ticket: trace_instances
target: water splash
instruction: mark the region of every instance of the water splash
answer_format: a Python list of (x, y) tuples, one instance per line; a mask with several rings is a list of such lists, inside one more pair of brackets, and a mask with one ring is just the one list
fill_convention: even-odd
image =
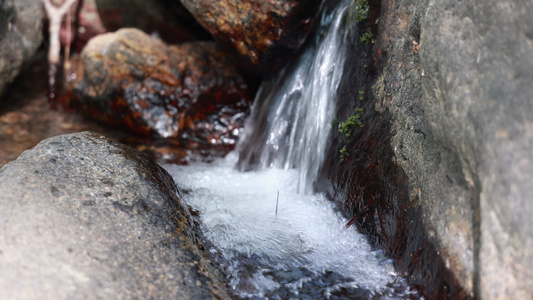
[(315, 40), (300, 57), (295, 64), (291, 65), (274, 81), (265, 82), (259, 90), (251, 116), (245, 126), (245, 131), (238, 149), (240, 153), (238, 168), (242, 170), (273, 168), (290, 169), (294, 168), (299, 169), (298, 192), (311, 194), (314, 181), (323, 162), (330, 130), (336, 107), (336, 91), (341, 78), (345, 59), (344, 47), (347, 31), (342, 28), (349, 1), (344, 1), (335, 14), (324, 14), (322, 18), (322, 26)]
[[(223, 268), (234, 295), (244, 298), (263, 298), (276, 299), (305, 298), (368, 299), (409, 298), (409, 289), (404, 280), (397, 277), (391, 263), (378, 251), (372, 251), (365, 237), (352, 228), (344, 228), (347, 221), (322, 194), (312, 194), (312, 188), (325, 154), (332, 119), (336, 109), (337, 87), (340, 81), (344, 64), (344, 42), (347, 34), (345, 16), (351, 1), (343, 1), (333, 14), (324, 14), (316, 39), (293, 65), (274, 81), (266, 82), (261, 88), (238, 149), (223, 160), (210, 164), (197, 163), (187, 166), (166, 165), (182, 192), (182, 199), (200, 212), (201, 229), (207, 240), (212, 258)], [(279, 192), (279, 208), (276, 207)]]
[[(391, 262), (383, 257), (379, 251), (372, 251), (365, 237), (352, 228), (345, 229), (346, 220), (322, 194), (304, 195), (297, 193), (298, 170), (268, 169), (246, 172), (240, 172), (233, 167), (237, 159), (236, 154), (232, 153), (225, 160), (210, 164), (199, 163), (187, 166), (167, 165), (166, 169), (170, 172), (182, 191), (182, 200), (201, 212), (201, 228), (211, 245), (212, 258), (224, 269), (234, 294), (242, 298), (258, 298), (285, 299), (296, 297), (317, 299), (335, 295), (344, 299), (384, 297), (395, 293), (396, 287), (405, 284), (396, 280)], [(278, 191), (280, 196), (277, 216), (275, 211)]]

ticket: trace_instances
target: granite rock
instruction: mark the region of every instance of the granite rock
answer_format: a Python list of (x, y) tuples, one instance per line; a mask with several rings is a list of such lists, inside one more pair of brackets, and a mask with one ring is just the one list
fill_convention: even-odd
[(226, 299), (227, 295), (199, 250), (192, 223), (186, 208), (179, 200), (174, 182), (168, 173), (144, 154), (94, 133), (85, 132), (48, 138), (0, 169), (0, 220), (0, 267), (3, 271), (0, 281), (0, 299), (100, 299), (104, 298), (153, 299)]
[[(428, 298), (526, 299), (533, 297), (533, 256), (532, 203), (529, 199), (532, 192), (533, 168), (533, 107), (530, 99), (533, 92), (533, 65), (530, 18), (533, 14), (533, 6), (527, 2), (501, 1), (473, 1), (394, 0), (390, 1), (368, 1), (370, 8), (368, 19), (362, 21), (351, 45), (353, 57), (347, 63), (340, 93), (344, 99), (338, 109), (337, 119), (342, 122), (359, 107), (365, 109), (362, 118), (364, 127), (354, 132), (352, 140), (347, 141), (337, 133), (333, 135), (334, 144), (329, 163), (340, 165), (328, 173), (335, 183), (331, 193), (337, 193), (349, 217), (371, 236), (371, 240), (397, 259), (397, 268), (409, 275), (413, 285), (420, 287)], [(359, 38), (366, 32), (371, 32), (376, 42), (365, 45)], [(339, 150), (345, 146), (349, 156), (346, 161), (339, 164)], [(364, 95), (362, 101), (355, 97), (361, 90)]]

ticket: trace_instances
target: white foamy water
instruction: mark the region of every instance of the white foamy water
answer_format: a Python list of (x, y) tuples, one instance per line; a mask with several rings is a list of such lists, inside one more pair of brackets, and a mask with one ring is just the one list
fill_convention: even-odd
[(233, 153), (226, 158), (211, 164), (197, 163), (187, 166), (165, 165), (182, 192), (181, 199), (199, 212), (200, 226), (207, 241), (206, 246), (213, 259), (224, 271), (235, 295), (244, 298), (288, 299), (293, 298), (318, 299), (333, 297), (338, 299), (403, 297), (409, 291), (404, 281), (397, 278), (389, 260), (384, 259), (378, 251), (372, 251), (365, 237), (352, 228), (344, 228), (348, 221), (334, 209), (334, 205), (319, 193), (313, 194), (313, 185), (323, 161), (333, 116), (336, 108), (337, 88), (342, 76), (345, 52), (343, 47), (347, 34), (344, 16), (351, 1), (343, 1), (334, 14), (324, 14), (317, 36), (304, 53), (275, 80), (267, 82), (260, 89), (238, 149), (239, 154)]
[[(321, 194), (303, 195), (297, 193), (298, 174), (296, 170), (265, 169), (260, 171), (241, 172), (234, 169), (235, 153), (223, 160), (210, 164), (199, 163), (188, 166), (165, 165), (183, 192), (180, 198), (200, 212), (201, 228), (205, 236), (213, 245), (212, 253), (220, 252), (221, 263), (236, 294), (242, 297), (261, 297), (283, 294), (282, 298), (304, 294), (308, 297), (325, 297), (330, 293), (341, 288), (354, 290), (354, 294), (370, 295), (376, 293), (386, 293), (395, 278), (389, 261), (381, 260), (379, 252), (373, 252), (365, 238), (353, 228), (345, 228), (347, 220), (334, 210), (332, 203)], [(278, 212), (276, 216), (276, 204), (279, 191)]]

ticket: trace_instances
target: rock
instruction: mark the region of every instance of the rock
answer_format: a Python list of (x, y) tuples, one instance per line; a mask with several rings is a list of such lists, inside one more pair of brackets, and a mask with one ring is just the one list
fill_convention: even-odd
[(286, 0), (239, 1), (187, 0), (182, 0), (183, 4), (212, 35), (217, 40), (233, 51), (247, 69), (259, 74), (269, 74), (283, 65), (302, 44), (309, 30), (311, 22), (315, 16), (320, 2), (316, 0), (310, 1)]
[[(156, 35), (166, 42), (174, 44), (196, 40), (210, 40), (210, 36), (196, 21), (192, 15), (187, 11), (179, 1), (164, 0), (148, 1), (136, 0), (132, 1), (122, 0), (84, 0), (73, 5), (70, 29), (70, 39), (74, 38), (73, 50), (79, 53), (91, 38), (106, 32), (113, 32), (126, 27), (138, 28), (149, 34)], [(68, 27), (65, 19), (61, 28), (61, 38), (64, 45), (68, 39)]]
[(109, 32), (117, 31), (122, 28), (131, 27), (138, 28), (149, 34), (154, 34), (160, 37), (164, 41), (171, 44), (193, 41), (199, 39), (207, 40), (211, 39), (208, 33), (196, 22), (194, 18), (181, 3), (180, 1), (170, 0), (157, 0), (153, 1), (135, 0), (93, 0), (97, 3), (98, 10), (104, 25)]
[(176, 188), (171, 176), (148, 157), (125, 146), (93, 133), (85, 132), (46, 139), (34, 148), (23, 153), (19, 158), (0, 169), (0, 266), (4, 274), (0, 278), (0, 299), (76, 299), (117, 298), (140, 299), (195, 299), (228, 298), (198, 250), (192, 224), (187, 211), (176, 195)]
[[(394, 152), (403, 150), (404, 144), (394, 144), (396, 138), (402, 134), (410, 134), (415, 145), (421, 145), (425, 140), (421, 131), (414, 132), (414, 124), (422, 123), (418, 119), (410, 120), (410, 131), (394, 123), (421, 111), (407, 105), (416, 104), (422, 93), (421, 88), (418, 55), (413, 52), (405, 18), (417, 19), (417, 6), (389, 4), (380, 7), (377, 2), (371, 2), (368, 12), (354, 4), (350, 9), (352, 15), (359, 13), (370, 17), (360, 22), (355, 31), (348, 34), (346, 47), (352, 54), (347, 57), (343, 76), (338, 91), (340, 97), (333, 131), (330, 152), (326, 157), (324, 176), (330, 181), (329, 192), (339, 203), (351, 224), (356, 224), (362, 232), (369, 235), (370, 242), (375, 246), (384, 250), (385, 255), (394, 259), (396, 270), (409, 278), (409, 284), (429, 299), (465, 298), (470, 294), (458, 278), (442, 258), (449, 254), (436, 242), (434, 227), (430, 229), (421, 208), (428, 200), (421, 197), (421, 186), (417, 184), (417, 178), (409, 173), (414, 167), (402, 166), (401, 162), (411, 163), (413, 158)], [(363, 108), (360, 118), (363, 124), (362, 128), (352, 127), (349, 139), (339, 132), (342, 123), (356, 113), (357, 108)], [(360, 42), (369, 27), (376, 44)], [(378, 17), (381, 30), (368, 26), (375, 23)], [(463, 251), (468, 256), (468, 248)], [(341, 156), (341, 148), (345, 154)]]
[[(424, 95), (421, 105), (437, 145), (456, 161), (444, 160), (444, 164), (458, 169), (451, 176), (459, 191), (448, 194), (446, 201), (450, 208), (463, 206), (472, 209), (472, 214), (461, 216), (459, 221), (445, 225), (471, 224), (473, 239), (474, 288), (479, 298), (488, 299), (533, 299), (533, 228), (531, 196), (533, 192), (533, 104), (531, 97), (533, 93), (533, 24), (529, 21), (533, 15), (533, 3), (489, 0), (469, 3), (457, 3), (453, 1), (440, 1), (427, 9), (422, 25), (420, 54), (422, 71), (425, 75), (422, 80)], [(443, 17), (442, 11), (450, 12), (447, 16)]]
[[(370, 19), (362, 22), (352, 47), (354, 58), (346, 65), (355, 70), (344, 77), (341, 89), (346, 101), (340, 105), (338, 119), (342, 121), (357, 107), (364, 108), (363, 129), (356, 132), (348, 143), (337, 133), (334, 138), (337, 144), (331, 152), (331, 164), (338, 164), (339, 151), (345, 144), (350, 155), (348, 161), (328, 173), (338, 185), (334, 191), (340, 196), (348, 214), (392, 256), (398, 259), (397, 268), (410, 274), (412, 283), (423, 289), (427, 298), (529, 299), (533, 297), (533, 221), (527, 216), (533, 213), (533, 205), (529, 199), (533, 189), (530, 183), (533, 179), (533, 121), (530, 97), (533, 93), (533, 48), (529, 18), (533, 13), (533, 5), (509, 1), (461, 2), (454, 1), (396, 0), (370, 4)], [(376, 43), (366, 47), (357, 40), (370, 24)], [(364, 101), (353, 100), (360, 90), (366, 91)], [(378, 26), (373, 25), (379, 16)]]
[(183, 138), (192, 139), (208, 145), (233, 146), (248, 110), (251, 99), (248, 95), (248, 87), (243, 77), (235, 67), (230, 59), (211, 42), (184, 43), (178, 46), (167, 46), (160, 40), (135, 29), (122, 29), (115, 33), (101, 35), (90, 41), (82, 54), (84, 71), (79, 71), (77, 81), (74, 86), (72, 105), (93, 117), (108, 124), (124, 127), (134, 132), (144, 135), (154, 135), (166, 138)]
[(19, 74), (21, 66), (34, 54), (41, 43), (42, 39), (42, 23), (44, 16), (44, 11), (41, 0), (5, 0), (0, 3), (0, 95), (5, 89), (14, 79)]

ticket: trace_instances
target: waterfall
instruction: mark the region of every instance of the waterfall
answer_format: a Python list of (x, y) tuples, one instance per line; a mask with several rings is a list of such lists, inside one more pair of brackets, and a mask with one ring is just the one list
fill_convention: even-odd
[(245, 126), (245, 130), (238, 147), (240, 155), (238, 166), (239, 170), (246, 170), (270, 168), (291, 169), (295, 167), (298, 171), (298, 193), (311, 194), (313, 185), (323, 161), (326, 152), (328, 138), (336, 108), (337, 90), (342, 74), (345, 58), (344, 44), (347, 32), (344, 28), (344, 16), (349, 6), (350, 1), (343, 1), (334, 14), (323, 14), (320, 27), (317, 36), (295, 63), (287, 67), (280, 76), (264, 83), (261, 87), (255, 100), (251, 115)]
[(409, 298), (409, 289), (404, 280), (397, 277), (391, 262), (378, 251), (372, 250), (365, 237), (354, 229), (345, 227), (348, 221), (323, 194), (311, 192), (325, 155), (332, 119), (336, 110), (337, 90), (344, 67), (344, 43), (346, 31), (346, 14), (351, 1), (346, 0), (339, 5), (333, 14), (324, 14), (316, 37), (299, 58), (276, 78), (262, 85), (237, 152), (233, 152), (223, 159), (212, 163), (193, 163), (187, 166), (165, 165), (182, 192), (181, 199), (199, 212), (200, 225), (210, 257), (223, 271), (234, 296), (249, 299), (285, 299), (294, 298), (317, 299), (327, 298), (346, 299), (374, 299)]

